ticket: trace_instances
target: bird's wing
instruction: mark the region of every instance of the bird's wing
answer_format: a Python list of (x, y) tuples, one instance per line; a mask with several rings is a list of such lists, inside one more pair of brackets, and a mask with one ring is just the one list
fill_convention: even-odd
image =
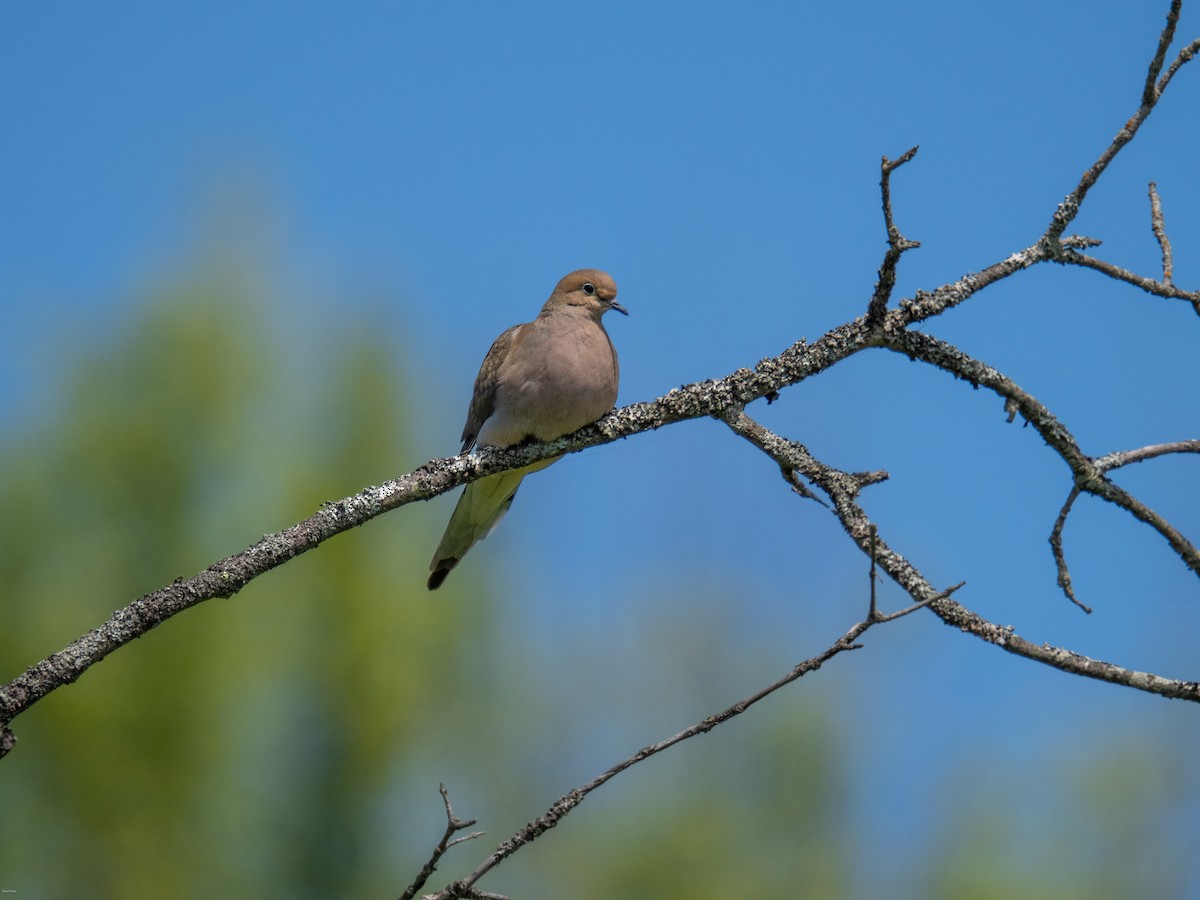
[(506, 330), (494, 341), (481, 366), (474, 385), (474, 390), (462, 436), (463, 452), (470, 450), (475, 444), (478, 435), (484, 424), (494, 411), (500, 369), (513, 347), (518, 333), (525, 325), (515, 325)]

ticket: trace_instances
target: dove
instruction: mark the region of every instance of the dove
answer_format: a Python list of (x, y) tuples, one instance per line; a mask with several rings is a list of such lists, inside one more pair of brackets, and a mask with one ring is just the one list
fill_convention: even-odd
[[(561, 278), (535, 320), (508, 328), (494, 341), (479, 370), (462, 435), (462, 453), (481, 446), (511, 447), (530, 439), (549, 441), (575, 431), (597, 420), (615, 406), (620, 372), (617, 355), (601, 319), (611, 309), (628, 316), (628, 311), (616, 301), (617, 287), (608, 273), (594, 269), (579, 269)], [(524, 477), (557, 461), (558, 456), (525, 467), (488, 476), (466, 485), (430, 564), (429, 589), (436, 590), (474, 544), (486, 537), (508, 510)]]

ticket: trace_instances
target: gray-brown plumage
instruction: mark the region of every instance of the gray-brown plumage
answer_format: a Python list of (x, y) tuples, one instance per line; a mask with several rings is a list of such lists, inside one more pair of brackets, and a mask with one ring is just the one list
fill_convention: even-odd
[[(560, 281), (534, 321), (509, 328), (492, 344), (477, 377), (462, 438), (464, 453), (477, 445), (513, 446), (529, 438), (546, 441), (568, 434), (598, 419), (613, 407), (617, 394), (619, 371), (617, 355), (600, 319), (609, 309), (628, 314), (615, 300), (617, 289), (610, 275), (596, 269), (580, 269), (569, 274)], [(556, 457), (519, 469), (490, 476), (466, 485), (430, 565), (429, 590), (437, 589), (471, 546), (486, 536), (508, 509), (524, 476), (552, 464)]]

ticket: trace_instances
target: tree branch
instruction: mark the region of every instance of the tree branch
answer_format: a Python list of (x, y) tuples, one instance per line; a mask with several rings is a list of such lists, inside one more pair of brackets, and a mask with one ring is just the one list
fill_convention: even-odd
[(1189, 292), (1179, 289), (1172, 284), (1136, 274), (1116, 265), (1085, 254), (1075, 253), (1068, 250), (1058, 261), (1063, 263), (1092, 269), (1112, 278), (1135, 286), (1146, 292), (1159, 297), (1184, 300), (1190, 303), (1200, 312), (1200, 291)]
[[(1200, 453), (1200, 441), (1186, 440), (1175, 442), (1153, 445), (1129, 451), (1118, 451), (1094, 460), (1095, 471), (1102, 473), (1127, 465), (1175, 453)], [(1069, 600), (1090, 614), (1093, 610), (1078, 599), (1074, 592), (1062, 542), (1062, 533), (1068, 516), (1082, 489), (1077, 483), (1070, 492), (1057, 518), (1049, 540), (1057, 571), (1057, 583)]]
[(878, 273), (878, 280), (872, 297), (868, 305), (867, 319), (873, 324), (878, 323), (883, 316), (895, 285), (897, 264), (904, 252), (919, 247), (921, 243), (904, 238), (894, 222), (890, 188), (891, 173), (915, 157), (919, 147), (914, 146), (894, 161), (883, 155), (881, 166), (881, 197), (888, 243), (888, 248)]
[[(447, 825), (442, 838), (435, 847), (430, 857), (412, 882), (400, 896), (399, 900), (411, 900), (437, 868), (437, 864), (448, 849), (456, 845), (482, 836), (484, 832), (480, 831), (453, 838), (455, 834), (476, 824), (476, 820), (461, 820), (453, 812), (445, 784), (438, 784), (443, 801), (447, 821)], [(507, 900), (500, 895), (485, 895), (496, 900)], [(478, 893), (472, 896), (481, 897), (486, 896)]]
[(1128, 465), (1153, 459), (1166, 455), (1180, 453), (1200, 453), (1200, 440), (1183, 440), (1174, 442), (1162, 443), (1127, 451), (1117, 451), (1106, 455), (1095, 460), (1095, 464), (1098, 470), (1105, 472)]
[(1142, 97), (1142, 107), (1153, 106), (1165, 86), (1167, 78), (1161, 88), (1155, 85), (1165, 61), (1166, 55), (1173, 40), (1180, 16), (1182, 5), (1182, 0), (1172, 0), (1167, 16), (1167, 23), (1160, 35), (1157, 50), (1148, 68), (1147, 76), (1144, 83)]
[(780, 466), (808, 467), (814, 473), (813, 482), (829, 496), (836, 516), (849, 537), (919, 604), (925, 604), (947, 624), (997, 646), (1006, 651), (1067, 672), (1172, 698), (1200, 702), (1200, 684), (1129, 669), (1044, 643), (1035, 644), (1019, 636), (1013, 628), (992, 623), (946, 596), (942, 596), (906, 558), (892, 551), (878, 534), (878, 530), (855, 500), (855, 491), (847, 489), (847, 475), (832, 467), (806, 459), (802, 448), (770, 431), (742, 412), (725, 418), (731, 429), (767, 454)]
[(1083, 174), (1078, 184), (1056, 208), (1043, 240), (1052, 256), (1057, 259), (1061, 253), (1060, 238), (1077, 215), (1087, 194), (1115, 157), (1135, 136), (1140, 127), (1153, 111), (1170, 81), (1181, 66), (1190, 60), (1200, 48), (1200, 40), (1193, 42), (1178, 55), (1157, 86), (1155, 82), (1165, 61), (1166, 54), (1174, 38), (1183, 0), (1172, 0), (1165, 27), (1160, 34), (1157, 49), (1149, 65), (1139, 108), (1120, 130), (1100, 156)]
[[(1187, 567), (1200, 576), (1200, 552), (1182, 533), (1146, 505), (1110, 480), (1092, 458), (1084, 454), (1067, 428), (1042, 404), (1001, 373), (981, 362), (973, 359), (954, 346), (923, 333), (905, 331), (889, 334), (888, 348), (928, 363), (966, 380), (974, 385), (988, 388), (1015, 405), (1022, 415), (1069, 466), (1079, 489), (1095, 495), (1123, 509), (1158, 532), (1181, 558)], [(1170, 446), (1188, 446), (1193, 442), (1185, 441)]]
[(478, 896), (473, 887), (481, 878), (521, 848), (555, 826), (595, 790), (629, 768), (682, 742), (708, 732), (741, 714), (760, 701), (785, 686), (816, 670), (839, 654), (862, 648), (860, 640), (871, 627), (896, 620), (940, 599), (945, 599), (960, 588), (961, 584), (932, 595), (923, 601), (889, 614), (880, 614), (876, 608), (873, 589), (867, 616), (852, 627), (821, 653), (798, 664), (777, 680), (716, 714), (711, 715), (673, 735), (641, 749), (584, 784), (569, 791), (556, 800), (542, 815), (526, 824), (504, 842), (465, 878), (451, 883), (440, 891), (426, 896), (425, 900), (449, 900)]
[[(1105, 477), (1106, 470), (1082, 453), (1068, 431), (1038, 403), (993, 369), (932, 338), (909, 331), (908, 327), (952, 308), (986, 287), (1038, 263), (1049, 261), (1085, 266), (1158, 295), (1189, 300), (1200, 314), (1200, 293), (1184, 293), (1167, 282), (1144, 278), (1076, 251), (1098, 245), (1093, 238), (1064, 235), (1092, 186), (1153, 110), (1176, 73), (1200, 51), (1200, 40), (1191, 42), (1162, 72), (1178, 19), (1182, 0), (1174, 0), (1143, 88), (1141, 106), (1057, 208), (1045, 233), (1035, 244), (960, 280), (900, 301), (895, 309), (887, 310), (899, 255), (915, 244), (902, 237), (891, 214), (890, 172), (913, 158), (915, 147), (893, 162), (884, 158), (881, 186), (890, 245), (865, 317), (834, 328), (811, 345), (802, 339), (779, 354), (720, 378), (686, 385), (655, 400), (615, 410), (596, 423), (558, 440), (510, 449), (482, 448), (471, 454), (432, 460), (410, 473), (322, 507), (316, 514), (208, 567), (189, 579), (179, 579), (113, 613), (109, 620), (27, 670), (0, 689), (0, 757), (10, 751), (16, 739), (9, 726), (13, 719), (49, 693), (78, 679), (90, 666), (178, 613), (207, 599), (233, 596), (255, 578), (332, 537), (409, 502), (428, 499), (477, 478), (705, 415), (736, 423), (746, 404), (778, 393), (870, 347), (886, 347), (924, 360), (1000, 393), (1034, 425), (1072, 469), (1078, 486), (1122, 507), (1162, 534), (1190, 568), (1200, 574), (1200, 554), (1171, 525)], [(797, 488), (796, 472), (825, 484), (845, 528), (858, 490), (887, 476), (883, 473), (853, 475), (828, 469), (788, 442), (783, 472)], [(931, 587), (904, 574), (918, 603), (930, 595)], [(944, 618), (961, 618), (947, 599), (930, 606)], [(895, 579), (906, 571), (894, 560), (886, 564), (880, 564)], [(1079, 656), (1067, 670), (1093, 674)], [(1009, 640), (1006, 633), (992, 635), (997, 644)], [(851, 533), (862, 547), (863, 534)]]
[(1057, 573), (1057, 584), (1071, 602), (1080, 607), (1084, 612), (1091, 614), (1093, 610), (1077, 598), (1073, 588), (1071, 578), (1062, 543), (1062, 535), (1068, 515), (1080, 493), (1080, 487), (1076, 484), (1072, 488), (1057, 517), (1049, 539)]
[(1165, 224), (1160, 199), (1155, 182), (1151, 181), (1148, 188), (1151, 212), (1151, 222), (1152, 230), (1161, 250), (1163, 274), (1162, 284), (1168, 287), (1172, 286), (1173, 276), (1173, 257), (1171, 245), (1165, 229)]

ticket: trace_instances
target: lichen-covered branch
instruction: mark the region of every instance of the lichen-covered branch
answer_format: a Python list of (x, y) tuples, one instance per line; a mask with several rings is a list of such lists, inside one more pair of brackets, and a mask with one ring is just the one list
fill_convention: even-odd
[[(924, 333), (906, 331), (889, 335), (887, 347), (915, 359), (928, 363), (972, 384), (990, 389), (1014, 405), (1026, 420), (1070, 467), (1077, 488), (1116, 505), (1157, 531), (1180, 557), (1187, 567), (1200, 576), (1200, 552), (1178, 529), (1148, 506), (1108, 478), (1106, 472), (1117, 465), (1112, 461), (1104, 469), (1082, 451), (1072, 434), (1047, 408), (1010, 379), (986, 364), (972, 358), (956, 347)], [(1148, 458), (1168, 452), (1186, 452), (1192, 441), (1182, 441), (1170, 446), (1184, 449), (1147, 451), (1139, 458)]]
[[(1187, 440), (1147, 446), (1133, 450), (1112, 452), (1093, 461), (1096, 472), (1103, 473), (1131, 464), (1157, 458), (1165, 455), (1179, 453), (1200, 453), (1200, 441)], [(1067, 597), (1087, 613), (1091, 613), (1092, 609), (1077, 598), (1074, 591), (1062, 541), (1062, 535), (1067, 519), (1076, 500), (1083, 490), (1077, 483), (1072, 488), (1057, 517), (1049, 539), (1057, 571), (1057, 583)]]
[(882, 157), (880, 185), (885, 226), (888, 239), (888, 250), (878, 273), (878, 280), (872, 297), (868, 305), (868, 320), (873, 323), (879, 321), (884, 314), (895, 285), (897, 265), (903, 253), (920, 247), (920, 243), (903, 236), (895, 224), (890, 190), (891, 176), (896, 169), (912, 160), (919, 149), (915, 145), (895, 160), (891, 160), (886, 156)]
[(947, 624), (997, 646), (1006, 651), (1070, 673), (1125, 686), (1171, 698), (1200, 702), (1200, 684), (1138, 671), (1088, 657), (1070, 650), (1044, 643), (1036, 644), (1018, 635), (1011, 627), (996, 625), (937, 591), (913, 564), (888, 546), (856, 499), (858, 483), (855, 477), (815, 461), (804, 448), (768, 430), (742, 411), (724, 417), (730, 428), (772, 458), (778, 465), (802, 470), (829, 498), (841, 526), (853, 541), (916, 602), (925, 604)]
[(1054, 524), (1049, 541), (1056, 566), (1056, 580), (1058, 585), (1068, 599), (1087, 613), (1092, 613), (1092, 608), (1079, 600), (1075, 593), (1063, 546), (1062, 535), (1067, 519), (1080, 492), (1079, 486), (1075, 484), (1072, 488), (1062, 506)]
[(1183, 0), (1172, 0), (1165, 27), (1160, 35), (1156, 51), (1149, 65), (1142, 93), (1140, 106), (1124, 125), (1094, 163), (1083, 173), (1078, 184), (1056, 208), (1043, 239), (1048, 251), (1056, 258), (1060, 253), (1060, 239), (1077, 215), (1087, 194), (1118, 154), (1136, 135), (1141, 126), (1154, 110), (1169, 83), (1181, 66), (1190, 60), (1200, 48), (1200, 41), (1195, 41), (1180, 53), (1160, 80), (1156, 83), (1165, 61), (1167, 53), (1173, 41)]
[(1163, 273), (1162, 283), (1168, 287), (1172, 286), (1173, 280), (1173, 253), (1170, 241), (1166, 231), (1161, 199), (1158, 193), (1156, 183), (1151, 181), (1148, 187), (1151, 215), (1151, 224), (1153, 233), (1160, 247)]
[[(486, 475), (631, 436), (688, 419), (713, 417), (727, 421), (756, 399), (768, 398), (869, 348), (886, 347), (933, 364), (970, 381), (993, 387), (1038, 428), (1049, 445), (1067, 462), (1079, 487), (1120, 506), (1161, 533), (1192, 570), (1200, 571), (1200, 560), (1194, 547), (1177, 530), (1106, 477), (1106, 470), (1082, 452), (1068, 431), (1047, 410), (985, 364), (909, 328), (968, 300), (982, 289), (1042, 262), (1082, 265), (1161, 297), (1189, 300), (1200, 314), (1200, 293), (1178, 289), (1165, 271), (1162, 282), (1139, 276), (1079, 252), (1098, 245), (1095, 239), (1064, 234), (1092, 186), (1161, 100), (1173, 77), (1200, 51), (1200, 40), (1190, 43), (1167, 65), (1167, 54), (1174, 37), (1182, 0), (1174, 0), (1143, 87), (1141, 105), (1055, 212), (1046, 231), (1032, 246), (931, 291), (920, 291), (889, 308), (896, 264), (904, 251), (915, 246), (895, 226), (888, 189), (892, 171), (912, 159), (916, 148), (883, 165), (884, 214), (890, 246), (866, 316), (836, 327), (811, 344), (803, 339), (749, 368), (673, 390), (655, 400), (617, 409), (594, 424), (559, 440), (509, 449), (483, 448), (470, 455), (431, 460), (410, 473), (322, 507), (310, 517), (212, 565), (188, 579), (180, 579), (133, 601), (65, 648), (36, 663), (0, 689), (0, 757), (11, 749), (16, 739), (9, 726), (14, 718), (56, 689), (77, 680), (94, 663), (182, 611), (208, 599), (233, 596), (255, 578), (320, 545), (324, 541), (399, 506), (429, 498)], [(831, 470), (822, 477), (845, 480), (834, 504), (850, 502), (866, 483), (884, 476), (836, 474)], [(816, 463), (790, 451), (784, 471), (793, 487), (803, 488), (794, 476)], [(945, 618), (962, 616), (946, 603), (931, 606)], [(914, 597), (927, 595), (930, 588), (919, 580), (913, 582)], [(1079, 662), (1074, 671), (1089, 675), (1094, 669)], [(996, 633), (996, 643), (1010, 638)]]

